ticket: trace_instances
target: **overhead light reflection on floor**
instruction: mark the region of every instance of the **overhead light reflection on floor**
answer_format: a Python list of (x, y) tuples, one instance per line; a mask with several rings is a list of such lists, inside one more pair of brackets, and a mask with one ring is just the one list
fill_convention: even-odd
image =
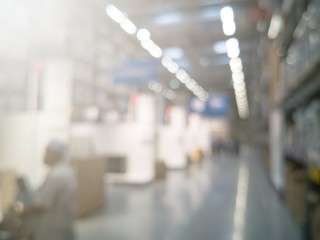
[(239, 171), (238, 184), (237, 189), (236, 202), (234, 216), (234, 225), (233, 240), (244, 240), (245, 221), (246, 219), (246, 211), (248, 195), (248, 190), (249, 176), (248, 167), (245, 162), (240, 162), (241, 165)]

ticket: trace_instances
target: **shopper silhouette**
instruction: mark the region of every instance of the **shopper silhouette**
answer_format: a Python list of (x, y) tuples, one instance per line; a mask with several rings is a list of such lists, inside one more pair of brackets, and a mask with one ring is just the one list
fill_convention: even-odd
[(29, 207), (25, 209), (24, 216), (34, 216), (35, 222), (32, 235), (34, 240), (71, 240), (75, 239), (74, 226), (74, 207), (76, 191), (76, 182), (74, 173), (67, 161), (66, 152), (66, 145), (60, 142), (54, 141), (48, 145), (44, 160), (45, 164), (49, 166), (50, 170), (44, 182), (36, 194), (34, 203)]

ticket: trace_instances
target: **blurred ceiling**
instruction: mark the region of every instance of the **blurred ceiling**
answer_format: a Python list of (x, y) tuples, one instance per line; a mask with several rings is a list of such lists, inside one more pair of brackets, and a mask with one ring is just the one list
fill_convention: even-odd
[[(138, 28), (147, 28), (151, 33), (152, 39), (182, 68), (186, 70), (189, 74), (194, 79), (209, 92), (224, 92), (232, 90), (231, 77), (231, 73), (229, 65), (229, 59), (225, 50), (224, 41), (230, 38), (237, 38), (240, 46), (240, 54), (244, 67), (245, 78), (256, 75), (251, 72), (255, 70), (254, 65), (257, 59), (257, 50), (259, 39), (259, 33), (257, 29), (258, 22), (262, 23), (265, 19), (265, 15), (261, 14), (261, 8), (258, 7), (258, 1), (250, 0), (182, 0), (115, 0), (113, 1), (105, 1), (104, 5), (113, 4), (128, 15), (129, 19), (133, 21)], [(226, 36), (223, 31), (220, 15), (220, 10), (226, 6), (232, 6), (234, 13), (234, 18), (236, 25), (236, 33), (231, 36)], [(174, 76), (169, 74), (164, 68), (163, 75), (164, 81), (170, 81)]]

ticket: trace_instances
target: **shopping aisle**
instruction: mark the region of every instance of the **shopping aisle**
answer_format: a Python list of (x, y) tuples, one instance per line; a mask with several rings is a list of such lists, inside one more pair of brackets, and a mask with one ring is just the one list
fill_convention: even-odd
[(122, 186), (109, 186), (106, 209), (99, 214), (79, 221), (77, 225), (80, 240), (187, 240), (264, 240), (279, 240), (288, 239), (293, 240), (300, 239), (300, 232), (292, 221), (267, 180), (255, 151), (247, 147), (243, 147), (240, 154), (240, 158), (228, 157), (217, 157), (206, 161), (201, 167), (193, 166), (187, 171), (170, 171), (165, 182), (157, 182), (144, 187)]

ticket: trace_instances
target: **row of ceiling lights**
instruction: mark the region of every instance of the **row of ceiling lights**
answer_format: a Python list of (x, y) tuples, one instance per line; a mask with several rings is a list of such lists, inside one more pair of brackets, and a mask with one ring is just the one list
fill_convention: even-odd
[[(235, 95), (238, 111), (240, 118), (244, 119), (249, 117), (249, 109), (247, 96), (246, 87), (244, 79), (243, 67), (242, 62), (240, 58), (240, 52), (239, 43), (236, 38), (231, 38), (226, 41), (227, 54), (230, 59), (229, 63), (232, 74), (232, 78)], [(234, 16), (233, 9), (229, 6), (228, 6), (221, 9), (220, 14), (221, 19), (223, 26), (223, 30), (225, 35), (230, 36), (234, 35), (236, 31), (236, 25), (234, 21)]]
[[(150, 53), (152, 57), (158, 58), (162, 58), (161, 62), (164, 67), (170, 72), (174, 74), (178, 80), (182, 83), (200, 99), (204, 101), (208, 99), (209, 94), (193, 79), (191, 78), (185, 70), (179, 68), (178, 64), (174, 62), (170, 57), (164, 56), (162, 49), (158, 45), (152, 41), (150, 32), (146, 29), (141, 29), (137, 30), (137, 28), (133, 22), (128, 19), (126, 15), (113, 5), (108, 5), (106, 9), (106, 13), (111, 19), (117, 23), (119, 23), (121, 28), (127, 33), (131, 35), (135, 35), (140, 42), (141, 46)], [(170, 98), (176, 95), (171, 93), (167, 94), (163, 93)]]

